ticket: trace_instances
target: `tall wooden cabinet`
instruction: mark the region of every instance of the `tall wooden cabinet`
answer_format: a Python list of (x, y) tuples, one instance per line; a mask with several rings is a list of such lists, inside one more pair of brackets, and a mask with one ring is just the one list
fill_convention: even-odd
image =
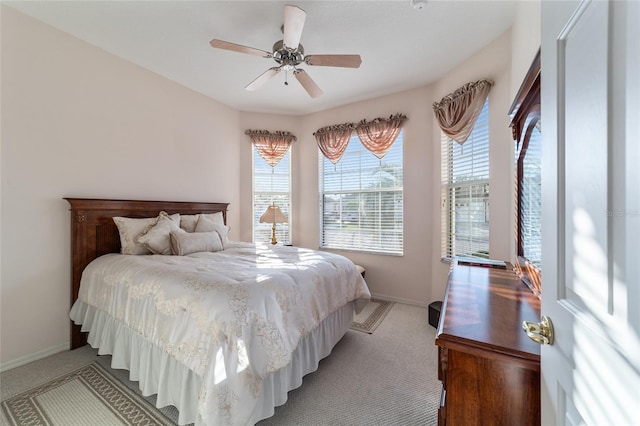
[(454, 260), (449, 276), (435, 344), (439, 346), (439, 379), (442, 383), (442, 393), (438, 419), (439, 425), (455, 426), (460, 425), (540, 425), (540, 347), (526, 336), (521, 327), (523, 321), (538, 322), (540, 317), (540, 300), (518, 277), (512, 270), (468, 265), (458, 260)]

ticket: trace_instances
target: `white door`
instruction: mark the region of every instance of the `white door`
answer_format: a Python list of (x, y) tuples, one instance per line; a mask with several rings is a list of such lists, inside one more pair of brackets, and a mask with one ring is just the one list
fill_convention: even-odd
[(640, 425), (640, 68), (640, 1), (542, 1), (542, 33), (541, 59), (543, 159), (542, 166), (543, 222), (543, 269), (542, 314), (550, 318), (554, 326), (555, 343), (542, 346), (542, 425)]

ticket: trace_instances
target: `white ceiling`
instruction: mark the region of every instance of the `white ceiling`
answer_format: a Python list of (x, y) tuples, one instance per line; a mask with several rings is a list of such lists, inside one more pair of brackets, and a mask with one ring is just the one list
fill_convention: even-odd
[[(430, 0), (422, 10), (414, 10), (410, 0), (376, 1), (86, 1), (2, 1), (10, 6), (129, 61), (239, 110), (296, 115), (319, 111), (344, 104), (423, 86), (433, 82), (512, 26), (515, 13), (515, 1), (476, 1)], [(313, 100), (289, 73), (289, 86), (284, 86), (285, 72), (280, 73), (256, 92), (245, 91), (244, 87), (256, 77), (276, 63), (271, 59), (212, 48), (208, 42), (214, 38), (270, 51), (273, 43), (280, 39), (285, 4), (295, 4), (308, 12), (301, 40), (306, 54), (361, 54), (363, 64), (357, 69), (301, 65), (325, 93)]]

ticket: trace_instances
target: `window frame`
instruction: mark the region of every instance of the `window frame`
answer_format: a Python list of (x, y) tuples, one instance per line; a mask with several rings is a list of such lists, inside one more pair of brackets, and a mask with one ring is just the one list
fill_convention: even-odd
[[(289, 148), (287, 152), (280, 162), (275, 167), (279, 166), (287, 159), (287, 180), (288, 192), (278, 191), (256, 191), (256, 159), (259, 158), (267, 167), (271, 167), (260, 155), (254, 145), (252, 144), (251, 150), (252, 154), (252, 240), (254, 243), (259, 242), (269, 242), (271, 239), (271, 225), (269, 225), (269, 237), (264, 241), (256, 241), (256, 234), (257, 226), (262, 226), (266, 228), (267, 224), (259, 224), (259, 218), (264, 212), (264, 208), (257, 212), (256, 199), (257, 194), (269, 195), (273, 194), (278, 195), (288, 195), (288, 202), (286, 206), (276, 203), (281, 210), (287, 217), (287, 223), (276, 224), (276, 237), (279, 245), (283, 244), (287, 245), (291, 244), (292, 238), (292, 178), (291, 174), (292, 170), (292, 155), (293, 143)], [(287, 232), (282, 233), (284, 226)]]
[[(457, 256), (485, 258), (490, 258), (489, 243), (489, 234), (487, 237), (485, 246), (479, 248), (476, 252), (484, 255), (460, 254), (456, 253), (454, 241), (455, 206), (451, 207), (456, 198), (450, 193), (456, 189), (467, 186), (471, 189), (473, 187), (484, 187), (484, 198), (486, 198), (484, 208), (487, 225), (487, 232), (490, 232), (490, 219), (489, 214), (490, 198), (490, 131), (489, 98), (482, 107), (487, 109), (486, 130), (487, 145), (486, 150), (486, 178), (475, 178), (469, 186), (454, 181), (453, 171), (455, 142), (448, 137), (441, 130), (441, 183), (440, 187), (441, 207), (441, 261), (450, 262)], [(461, 152), (464, 148), (469, 141), (462, 145)], [(471, 136), (475, 132), (476, 121)]]
[[(400, 146), (401, 161), (400, 161), (403, 178), (401, 188), (389, 188), (367, 189), (361, 188), (357, 190), (348, 189), (344, 190), (325, 190), (326, 183), (324, 170), (325, 166), (338, 167), (349, 149), (349, 145), (342, 157), (334, 166), (318, 148), (319, 192), (319, 248), (325, 250), (335, 250), (348, 251), (381, 255), (400, 256), (404, 256), (404, 128), (403, 126), (388, 154), (394, 149)], [(400, 209), (400, 223), (401, 227), (394, 232), (400, 235), (400, 242), (398, 250), (385, 250), (382, 243), (375, 247), (369, 247), (363, 248), (352, 246), (327, 244), (325, 241), (325, 217), (328, 213), (325, 210), (325, 199), (326, 194), (357, 194), (360, 196), (363, 194), (374, 194), (391, 193), (400, 194), (402, 205)], [(366, 149), (359, 139), (355, 130), (349, 140), (349, 144), (356, 143), (363, 152), (369, 154), (383, 165), (384, 157), (380, 160), (372, 153)], [(382, 238), (384, 231), (381, 226), (381, 221), (379, 221), (376, 230), (378, 238)], [(394, 209), (396, 219), (398, 210)], [(401, 145), (397, 145), (399, 138)], [(361, 166), (358, 173), (362, 172)]]

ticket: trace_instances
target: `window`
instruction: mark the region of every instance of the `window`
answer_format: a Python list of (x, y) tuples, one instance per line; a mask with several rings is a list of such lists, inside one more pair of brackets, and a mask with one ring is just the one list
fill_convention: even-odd
[(289, 220), (289, 223), (276, 223), (276, 236), (279, 243), (288, 244), (291, 240), (289, 224), (291, 220), (291, 198), (290, 189), (291, 147), (275, 167), (271, 167), (260, 155), (256, 149), (252, 146), (253, 156), (253, 242), (267, 242), (271, 241), (272, 224), (258, 222), (261, 216), (270, 204), (275, 203)]
[(541, 134), (539, 126), (539, 119), (530, 124), (529, 137), (525, 140), (527, 144), (518, 152), (518, 168), (519, 172), (518, 187), (518, 212), (519, 240), (518, 255), (525, 258), (539, 268), (541, 267), (541, 253), (542, 249), (541, 230)]
[(320, 244), (322, 248), (343, 249), (386, 254), (403, 255), (403, 130), (399, 135), (386, 155), (380, 160), (363, 146), (357, 135), (353, 134), (340, 161), (335, 165), (320, 153), (320, 192), (321, 198), (320, 215), (321, 227)]
[(455, 256), (489, 257), (489, 128), (488, 101), (487, 99), (467, 141), (462, 146), (442, 133), (441, 142), (441, 253), (442, 259), (449, 259)]

